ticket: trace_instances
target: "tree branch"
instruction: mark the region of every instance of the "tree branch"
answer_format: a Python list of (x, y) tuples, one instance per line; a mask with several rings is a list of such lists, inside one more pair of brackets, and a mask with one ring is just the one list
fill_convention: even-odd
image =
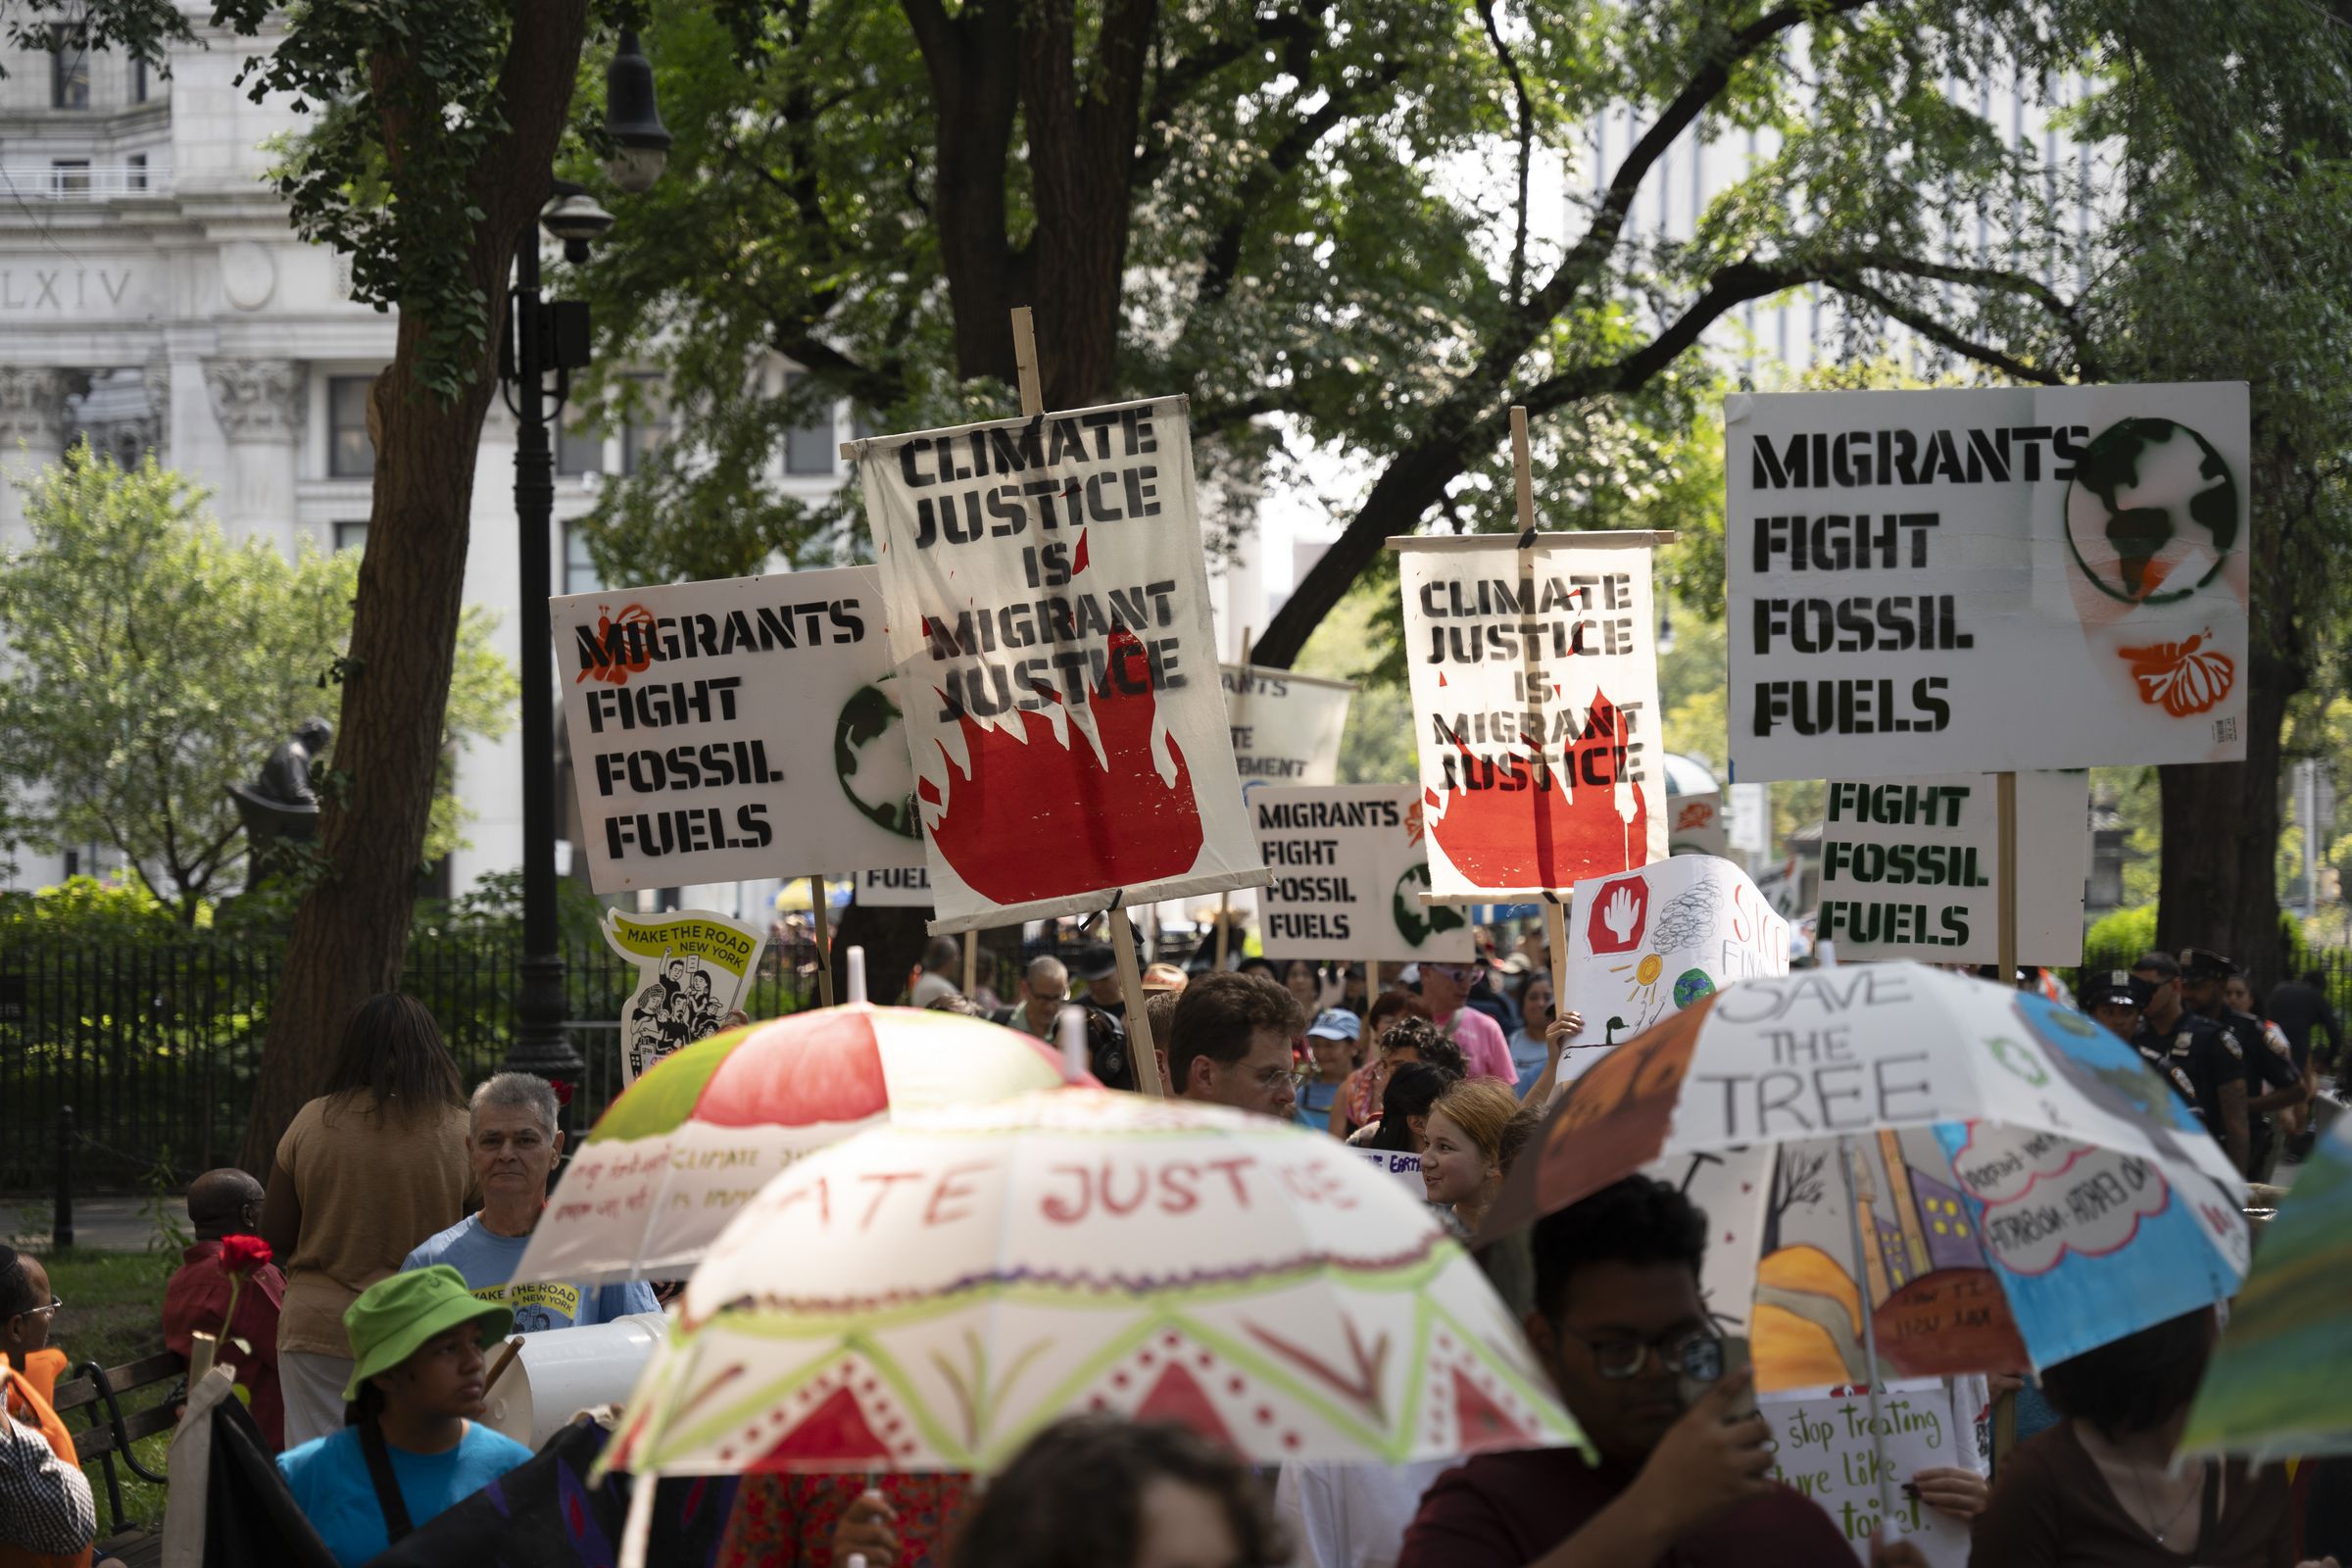
[(2075, 351), (2078, 378), (2087, 381), (2102, 379), (2089, 336), (2076, 302), (2070, 302), (2043, 281), (2029, 274), (2002, 270), (1937, 263), (1888, 252), (1867, 251), (1850, 254), (1845, 261), (1854, 270), (1890, 272), (1972, 288), (2016, 294), (2033, 300), (2061, 325)]
[(1490, 40), (1512, 82), (1517, 104), (1517, 161), (1516, 221), (1506, 297), (1514, 306), (1519, 303), (1524, 286), (1530, 213), (1530, 179), (1534, 126), (1533, 105), (1517, 58), (1501, 34), (1494, 0), (1478, 0), (1478, 9)]
[(1196, 89), (1216, 74), (1275, 41), (1285, 44), (1285, 70), (1301, 81), (1306, 80), (1314, 55), (1325, 42), (1325, 29), (1302, 9), (1255, 18), (1251, 28), (1214, 41), (1161, 71), (1143, 116), (1141, 144), (1134, 163), (1139, 189), (1152, 183), (1172, 152), (1174, 139), (1170, 122)]
[(2068, 385), (2066, 376), (2048, 368), (2030, 366), (1994, 348), (1966, 338), (1937, 319), (1850, 275), (1830, 275), (1823, 278), (1830, 286), (1868, 305), (1930, 341), (2020, 381), (2048, 386)]

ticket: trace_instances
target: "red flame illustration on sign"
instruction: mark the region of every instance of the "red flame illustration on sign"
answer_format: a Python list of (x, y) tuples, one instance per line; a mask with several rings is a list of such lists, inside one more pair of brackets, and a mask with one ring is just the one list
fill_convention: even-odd
[(1617, 707), (1597, 689), (1581, 736), (1569, 739), (1557, 763), (1546, 768), (1541, 760), (1479, 758), (1457, 739), (1460, 760), (1456, 783), (1443, 794), (1425, 788), (1429, 833), (1461, 874), (1477, 886), (1494, 888), (1563, 888), (1582, 878), (1635, 868), (1647, 862), (1647, 804), (1642, 785), (1628, 781), (1634, 807), (1630, 820), (1620, 815), (1615, 787), (1627, 768), (1627, 727)]
[[(1064, 695), (1039, 685), (1046, 709), (1013, 713), (1018, 729), (983, 723), (966, 711), (957, 716), (969, 767), (958, 767), (944, 745), (937, 747), (946, 775), (917, 779), (918, 798), (942, 813), (928, 822), (929, 836), (943, 858), (972, 890), (997, 903), (1009, 904), (1129, 886), (1185, 873), (1197, 862), (1204, 831), (1184, 754), (1171, 733), (1164, 741), (1173, 775), (1164, 778), (1153, 753), (1158, 702), (1147, 652), (1133, 632), (1118, 626), (1107, 633), (1105, 663), (1084, 706), (1096, 734), (1091, 744)], [(1055, 738), (1055, 709), (1060, 709), (1068, 742)]]
[(2122, 649), (2121, 655), (2130, 664), (2145, 705), (2161, 705), (2173, 716), (2183, 717), (2206, 711), (2226, 698), (2234, 685), (2234, 663), (2228, 656), (2202, 647), (2209, 632), (2191, 636), (2182, 643), (2161, 643), (2149, 647)]

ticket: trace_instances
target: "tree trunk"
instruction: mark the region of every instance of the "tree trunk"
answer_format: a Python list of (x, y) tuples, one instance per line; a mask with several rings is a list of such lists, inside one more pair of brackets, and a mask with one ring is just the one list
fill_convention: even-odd
[(965, 380), (991, 376), (1010, 383), (1017, 374), (1009, 311), (1029, 299), (1031, 267), (1009, 242), (1006, 188), (1018, 101), (1017, 82), (1018, 0), (975, 0), (950, 21), (932, 0), (906, 0), (906, 9), (922, 50), (936, 104), (935, 183), (931, 204), (954, 324), (957, 375)]
[(549, 198), (554, 153), (568, 106), (586, 24), (585, 0), (541, 0), (519, 8), (502, 78), (509, 133), (504, 156), (484, 161), (469, 191), (418, 193), (445, 201), (468, 194), (479, 213), (468, 249), (467, 275), (491, 303), (491, 328), (466, 388), (445, 406), (416, 378), (440, 322), (423, 310), (402, 312), (394, 360), (372, 388), (377, 449), (367, 550), (361, 569), (332, 766), (321, 800), (318, 862), (297, 911), (269, 1019), (264, 1055), (238, 1163), (266, 1181), (284, 1126), (324, 1081), (345, 1023), (367, 997), (398, 986), (442, 748), (444, 716), (459, 626), (478, 439), (498, 374), (495, 348), (506, 328), (508, 276), (516, 239)]

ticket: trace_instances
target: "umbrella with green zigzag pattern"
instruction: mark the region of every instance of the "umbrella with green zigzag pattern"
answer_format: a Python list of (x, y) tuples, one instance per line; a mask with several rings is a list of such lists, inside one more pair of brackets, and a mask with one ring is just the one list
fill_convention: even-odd
[(855, 1004), (757, 1023), (695, 1043), (656, 1063), (609, 1108), (564, 1172), (514, 1278), (590, 1283), (684, 1277), (736, 1212), (772, 1177), (801, 1157), (903, 1110), (996, 1099), (1069, 1082), (1058, 1056), (1029, 1036), (967, 1015)]
[(1494, 1447), (1568, 1446), (1582, 1441), (1509, 1313), (1469, 1255), (1394, 1179), (1326, 1136), (1225, 1107), (1073, 1088), (897, 1119), (805, 1160), (768, 1184), (710, 1250), (631, 1396), (611, 1463), (644, 1475), (775, 1471), (991, 1471), (1051, 1420), (1090, 1409), (1180, 1421), (1253, 1460), (1410, 1461)]

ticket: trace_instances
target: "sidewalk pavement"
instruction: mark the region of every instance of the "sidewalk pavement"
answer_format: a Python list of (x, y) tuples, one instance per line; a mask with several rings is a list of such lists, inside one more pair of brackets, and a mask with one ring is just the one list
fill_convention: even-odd
[[(149, 1210), (150, 1200), (141, 1197), (77, 1197), (72, 1201), (74, 1242), (75, 1249), (114, 1251), (141, 1251), (167, 1245)], [(0, 1196), (0, 1233), (12, 1247), (38, 1251), (50, 1250), (53, 1201), (48, 1195)], [(184, 1215), (173, 1201), (174, 1218), (184, 1224)]]

